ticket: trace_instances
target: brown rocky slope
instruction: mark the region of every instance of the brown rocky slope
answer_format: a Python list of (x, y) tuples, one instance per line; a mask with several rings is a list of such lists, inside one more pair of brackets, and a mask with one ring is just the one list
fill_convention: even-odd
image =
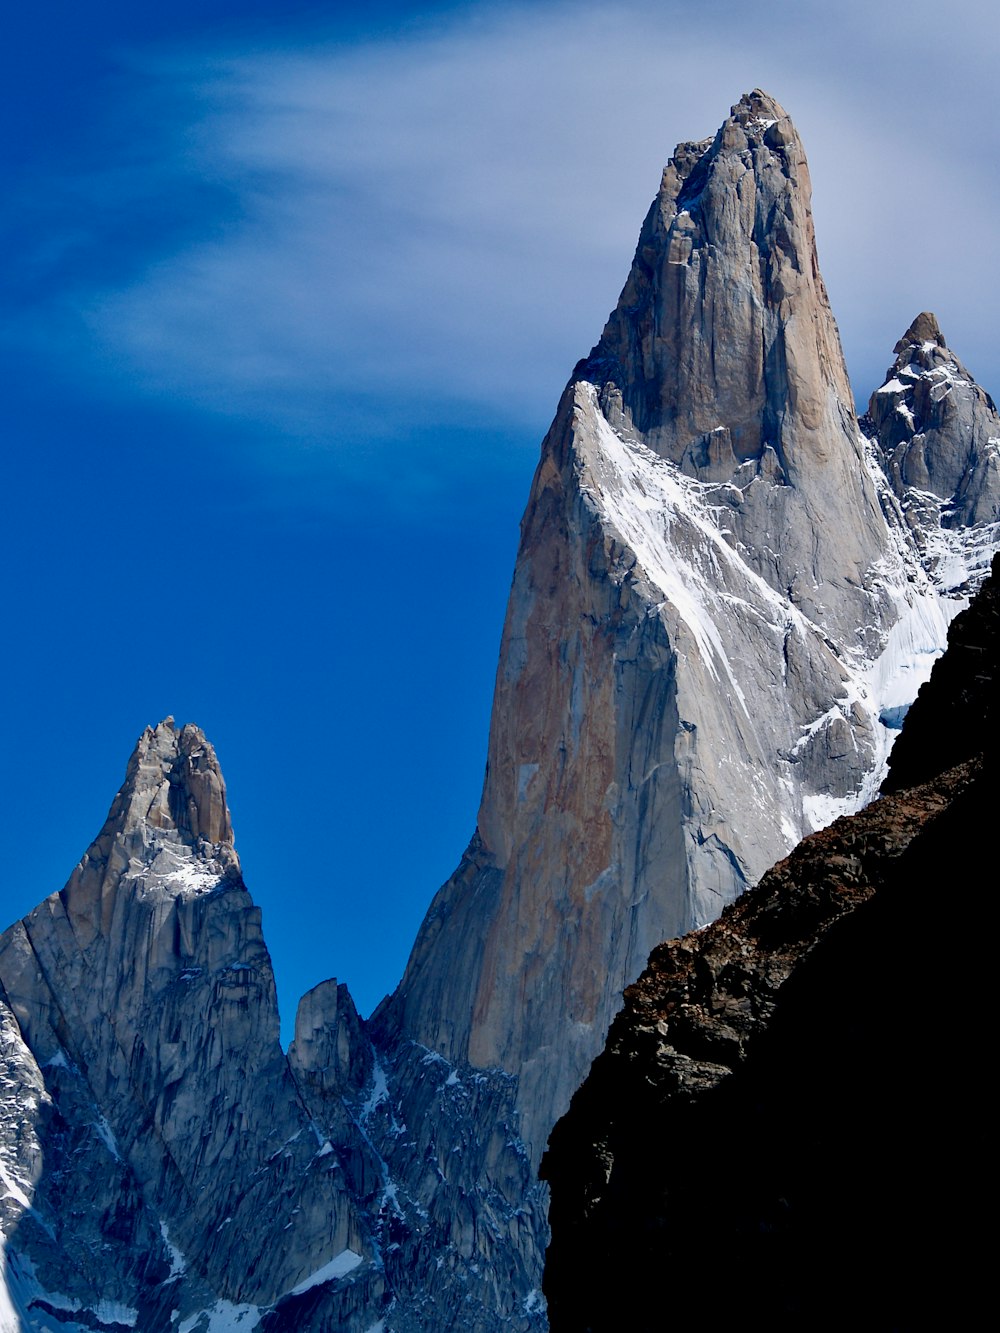
[(991, 828), (995, 806), (997, 657), (1000, 653), (1000, 562), (953, 628), (948, 649), (906, 725), (888, 796), (806, 840), (708, 928), (656, 948), (610, 1031), (606, 1048), (554, 1132), (542, 1168), (553, 1192), (545, 1287), (553, 1331), (669, 1329), (697, 1320), (702, 1327), (907, 1329), (974, 1326), (990, 1272), (978, 1206), (990, 1141), (984, 1092), (993, 936), (988, 920), (997, 878)]

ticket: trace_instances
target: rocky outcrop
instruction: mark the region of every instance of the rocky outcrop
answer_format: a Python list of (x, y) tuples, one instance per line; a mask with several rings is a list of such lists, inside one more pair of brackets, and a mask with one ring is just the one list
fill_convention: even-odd
[(200, 729), (167, 721), (141, 735), (105, 825), (64, 888), (0, 937), (0, 1061), (6, 1061), (0, 1108), (0, 1217), (7, 1254), (0, 1284), (0, 1328), (68, 1332), (141, 1328), (147, 1333), (353, 1333), (389, 1327), (396, 1333), (435, 1333), (445, 1318), (454, 1330), (537, 1328), (544, 1318), (540, 1284), (546, 1201), (519, 1136), (515, 1078), (505, 1072), (457, 1066), (411, 1040), (375, 1047), (344, 985), (326, 981), (302, 998), (287, 1059), (280, 1049), (273, 978), (256, 908), (244, 888), (217, 758)]
[[(982, 832), (993, 802), (997, 755), (995, 724), (989, 734), (964, 732), (966, 753), (989, 748), (943, 772), (932, 762), (920, 764), (922, 785), (905, 787), (808, 839), (706, 930), (657, 948), (611, 1029), (608, 1044), (553, 1134), (542, 1170), (552, 1187), (552, 1235), (544, 1279), (553, 1333), (741, 1324), (785, 1328), (840, 1328), (859, 1319), (868, 1328), (965, 1326), (982, 1306), (989, 1269), (979, 1228), (975, 1183), (987, 1145), (986, 1103), (976, 1069), (988, 1005), (984, 944), (963, 930), (939, 932), (941, 896), (960, 883), (967, 909), (981, 923), (993, 855)], [(995, 604), (1000, 564), (936, 670), (912, 732), (948, 733), (953, 719), (937, 703), (996, 695), (1000, 625)], [(961, 986), (946, 979), (961, 958)], [(930, 747), (940, 763), (958, 757)]]

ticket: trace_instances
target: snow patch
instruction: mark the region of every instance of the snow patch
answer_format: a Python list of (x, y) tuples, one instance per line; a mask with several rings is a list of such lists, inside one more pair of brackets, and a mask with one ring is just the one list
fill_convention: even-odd
[[(612, 471), (602, 492), (602, 508), (637, 558), (648, 579), (664, 594), (690, 631), (701, 656), (714, 679), (719, 680), (719, 667), (724, 671), (733, 695), (748, 718), (750, 713), (742, 690), (733, 672), (710, 608), (716, 597), (710, 570), (714, 559), (731, 563), (736, 556), (713, 522), (702, 513), (698, 484), (683, 476), (677, 467), (641, 444), (623, 441), (607, 422), (597, 404), (594, 386), (582, 383), (592, 406), (592, 419), (599, 433), (602, 458)], [(682, 551), (679, 544), (671, 539), (673, 527), (682, 519), (692, 523), (704, 541), (704, 550)]]
[(178, 1327), (177, 1333), (249, 1333), (259, 1325), (263, 1312), (261, 1308), (255, 1305), (245, 1304), (237, 1305), (225, 1300), (220, 1300), (213, 1306), (188, 1317)]
[(380, 1062), (376, 1058), (374, 1063), (373, 1080), (371, 1092), (359, 1111), (359, 1119), (364, 1126), (378, 1106), (387, 1101), (389, 1095), (386, 1074)]
[(363, 1261), (362, 1256), (348, 1248), (342, 1251), (326, 1264), (312, 1273), (288, 1293), (293, 1296), (301, 1295), (314, 1287), (339, 1279), (359, 1266)]
[(106, 1118), (102, 1115), (92, 1125), (97, 1135), (117, 1162), (122, 1160), (115, 1136)]
[(160, 1225), (161, 1235), (171, 1263), (171, 1267), (166, 1281), (170, 1281), (184, 1274), (186, 1270), (186, 1262), (182, 1253), (170, 1238), (166, 1223), (161, 1220)]

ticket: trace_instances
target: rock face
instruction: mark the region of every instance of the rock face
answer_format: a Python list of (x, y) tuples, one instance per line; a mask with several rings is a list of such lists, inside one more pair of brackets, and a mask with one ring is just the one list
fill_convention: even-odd
[[(973, 607), (956, 621), (948, 649), (902, 731), (906, 751), (893, 773), (893, 793), (808, 839), (707, 930), (657, 948), (611, 1029), (608, 1044), (553, 1134), (542, 1171), (552, 1185), (552, 1237), (545, 1277), (552, 1332), (687, 1327), (693, 1321), (787, 1328), (843, 1328), (859, 1317), (871, 1328), (966, 1326), (979, 1316), (990, 1270), (978, 1219), (977, 1183), (989, 1137), (985, 1092), (975, 1071), (988, 1011), (987, 931), (939, 933), (936, 924), (947, 885), (961, 884), (976, 925), (983, 926), (994, 872), (992, 851), (981, 833), (994, 802), (998, 748), (994, 704), (987, 727), (954, 734), (952, 722), (977, 701), (996, 700), (1000, 651), (1000, 561)], [(962, 985), (949, 987), (944, 959), (961, 956)]]
[(457, 874), (435, 898), (398, 991), (378, 1017), (381, 1031), (409, 1034), (450, 1060), (502, 1067), (518, 1076), (523, 1132), (534, 1160), (601, 1044), (625, 985), (636, 978), (655, 942), (707, 923), (804, 835), (874, 794), (899, 720), (944, 644), (947, 622), (962, 603), (942, 596), (875, 451), (855, 420), (836, 328), (817, 264), (805, 153), (787, 114), (757, 90), (742, 99), (714, 138), (677, 148), (642, 229), (631, 273), (599, 343), (574, 373), (545, 442), (525, 517), (500, 656), (486, 780), (476, 835)]
[[(501, 648), (484, 791), (476, 832), (457, 871), (434, 899), (397, 992), (363, 1023), (344, 985), (326, 981), (302, 999), (288, 1056), (280, 1051), (270, 963), (239, 869), (219, 766), (201, 731), (167, 722), (143, 734), (105, 826), (65, 888), (0, 937), (0, 1032), (11, 1088), (0, 1123), (8, 1284), (0, 1284), (0, 1329), (140, 1327), (150, 1333), (333, 1333), (531, 1333), (547, 1323), (540, 1289), (548, 1197), (535, 1172), (549, 1132), (601, 1047), (622, 996), (660, 940), (706, 924), (804, 835), (875, 794), (899, 720), (944, 644), (947, 625), (985, 568), (978, 553), (996, 539), (991, 404), (945, 351), (961, 416), (902, 402), (921, 429), (906, 444), (875, 411), (860, 430), (816, 257), (803, 148), (785, 111), (759, 90), (741, 99), (715, 138), (677, 148), (646, 221), (624, 293), (593, 353), (576, 367), (545, 441), (528, 504)], [(907, 367), (936, 356), (926, 315), (915, 327)], [(940, 489), (932, 505), (920, 488), (918, 450)], [(938, 440), (952, 462), (931, 466)]]

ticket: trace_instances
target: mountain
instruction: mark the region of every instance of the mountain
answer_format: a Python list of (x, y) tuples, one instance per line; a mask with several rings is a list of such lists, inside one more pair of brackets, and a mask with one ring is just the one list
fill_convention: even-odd
[(142, 735), (104, 828), (64, 888), (0, 937), (0, 1011), (8, 1070), (0, 1113), (6, 1254), (0, 1328), (342, 1333), (543, 1330), (547, 1192), (535, 1173), (550, 1131), (601, 1048), (623, 995), (659, 941), (707, 924), (805, 835), (875, 795), (896, 730), (997, 541), (996, 409), (948, 350), (930, 314), (918, 317), (864, 420), (858, 423), (816, 254), (804, 151), (786, 112), (759, 89), (741, 99), (714, 138), (680, 145), (664, 172), (619, 303), (592, 353), (576, 367), (543, 444), (525, 515), (500, 654), (483, 797), (475, 833), (457, 871), (433, 900), (399, 987), (365, 1023), (344, 985), (329, 980), (302, 997), (290, 1051), (281, 1053), (271, 967), (233, 845), (221, 771), (203, 733), (168, 720)]
[[(757, 90), (742, 99), (713, 139), (678, 146), (643, 225), (630, 275), (598, 344), (574, 372), (545, 441), (526, 511), (501, 649), (485, 785), (476, 834), (458, 871), (432, 904), (398, 991), (376, 1018), (381, 1032), (409, 1035), (453, 1061), (504, 1068), (518, 1076), (523, 1133), (536, 1163), (549, 1131), (600, 1048), (625, 986), (636, 977), (655, 943), (706, 923), (808, 833), (874, 795), (899, 720), (941, 648), (961, 590), (927, 552), (951, 541), (952, 564), (997, 540), (997, 499), (913, 535), (914, 471), (880, 467), (886, 445), (862, 435), (854, 413), (838, 335), (817, 263), (805, 153), (787, 114)], [(970, 477), (993, 468), (1000, 421), (985, 395), (956, 371), (954, 396), (974, 396), (980, 439)]]
[[(689, 1321), (785, 1328), (914, 1328), (974, 1326), (988, 1294), (990, 1266), (979, 1203), (981, 1172), (992, 1134), (978, 1055), (988, 1038), (993, 850), (983, 833), (994, 804), (1000, 739), (996, 706), (1000, 663), (1000, 561), (972, 605), (953, 622), (948, 649), (906, 720), (884, 797), (805, 841), (707, 929), (655, 949), (572, 1106), (553, 1132), (542, 1173), (552, 1182), (552, 1239), (544, 1278), (553, 1333), (683, 1326)], [(963, 921), (943, 919), (942, 905), (953, 885), (963, 893)]]

